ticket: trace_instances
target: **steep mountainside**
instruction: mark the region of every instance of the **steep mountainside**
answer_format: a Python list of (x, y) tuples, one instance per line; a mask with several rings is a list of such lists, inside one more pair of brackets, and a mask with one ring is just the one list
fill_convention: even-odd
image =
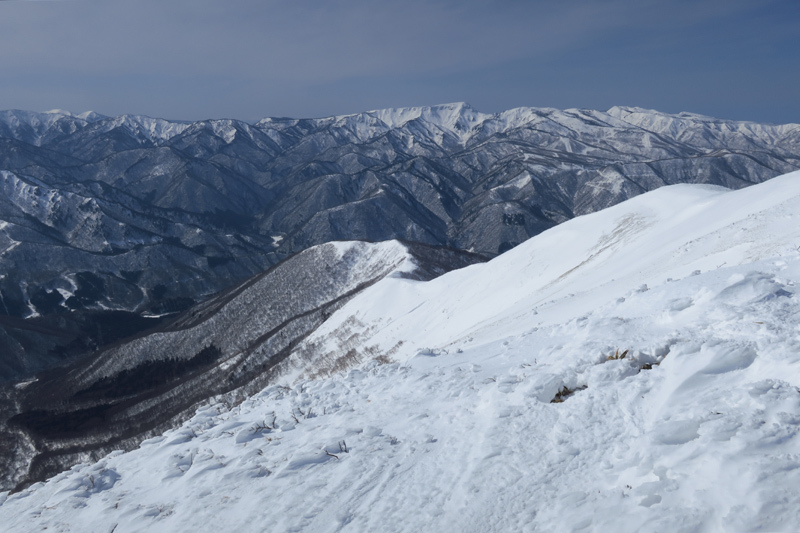
[[(217, 400), (200, 407), (181, 427), (143, 442), (137, 451), (112, 453), (93, 464), (83, 464), (15, 494), (0, 494), (0, 523), (15, 531), (225, 531), (262, 532), (575, 531), (794, 532), (800, 516), (800, 171), (733, 192), (718, 186), (682, 184), (657, 190), (552, 228), (499, 257), (422, 282), (394, 275), (384, 276), (344, 303), (289, 351), (274, 382), (236, 406)], [(398, 244), (319, 247), (332, 260), (354, 255), (349, 267), (366, 272), (394, 263)], [(86, 373), (100, 378), (111, 361), (98, 361)]]
[[(261, 271), (285, 257), (316, 244), (340, 239), (381, 240), (396, 238), (496, 255), (558, 223), (608, 206), (663, 185), (688, 182), (739, 188), (800, 168), (800, 126), (735, 122), (688, 114), (671, 115), (641, 109), (616, 107), (605, 111), (522, 108), (491, 115), (480, 113), (463, 103), (430, 107), (383, 110), (319, 119), (266, 119), (254, 124), (229, 119), (187, 123), (137, 116), (106, 117), (92, 113), (0, 111), (0, 313), (21, 317), (72, 309), (116, 309), (157, 315), (177, 310)], [(24, 351), (16, 334), (4, 337), (6, 351)]]
[[(484, 260), (474, 254), (423, 245), (392, 241), (383, 243), (338, 242), (315, 246), (290, 258), (242, 284), (221, 293), (147, 333), (86, 356), (71, 365), (40, 375), (37, 379), (0, 390), (0, 486), (7, 488), (45, 478), (87, 458), (101, 456), (113, 449), (131, 447), (151, 433), (168, 428), (194, 405), (207, 398), (229, 393), (241, 396), (254, 392), (284, 373), (281, 365), (298, 344), (351, 298), (387, 275), (413, 279), (430, 279), (447, 271)], [(348, 360), (358, 361), (372, 356), (368, 351), (348, 352)], [(314, 350), (306, 350), (309, 365), (316, 362)], [(356, 336), (343, 336), (342, 343), (355, 342)]]

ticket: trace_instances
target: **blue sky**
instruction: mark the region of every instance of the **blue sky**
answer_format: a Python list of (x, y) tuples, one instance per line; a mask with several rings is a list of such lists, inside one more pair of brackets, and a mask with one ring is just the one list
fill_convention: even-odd
[(44, 110), (58, 108), (79, 112), (90, 109), (106, 114), (137, 113), (176, 119), (237, 118), (252, 120), (267, 116), (317, 117), (372, 109), (465, 101), (486, 113), (520, 106), (606, 109), (614, 105), (633, 105), (670, 112), (689, 111), (725, 118), (779, 123), (800, 121), (800, 0), (600, 0), (540, 1), (504, 0), (370, 1), (254, 0), (13, 0), (0, 2), (0, 109)]

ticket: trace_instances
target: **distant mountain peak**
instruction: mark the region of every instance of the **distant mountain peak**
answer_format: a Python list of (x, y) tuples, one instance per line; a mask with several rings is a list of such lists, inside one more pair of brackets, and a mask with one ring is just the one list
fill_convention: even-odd
[(413, 120), (422, 119), (429, 122), (433, 122), (449, 130), (456, 132), (463, 132), (468, 131), (485, 120), (494, 116), (488, 114), (480, 113), (467, 103), (463, 102), (456, 102), (431, 106), (396, 108), (369, 111), (365, 114), (377, 117), (391, 128), (400, 127)]
[(88, 122), (94, 122), (110, 118), (106, 116), (92, 111), (86, 111), (74, 116)]

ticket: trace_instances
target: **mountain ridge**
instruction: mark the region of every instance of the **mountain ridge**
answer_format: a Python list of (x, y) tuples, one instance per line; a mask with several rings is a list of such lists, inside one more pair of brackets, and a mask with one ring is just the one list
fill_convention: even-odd
[[(660, 186), (678, 183), (709, 183), (738, 189), (800, 168), (800, 126), (773, 126), (619, 107), (604, 111), (521, 108), (484, 115), (462, 103), (384, 110), (316, 119), (264, 119), (253, 124), (229, 119), (183, 122), (132, 115), (112, 116), (0, 111), (0, 169), (7, 194), (0, 201), (0, 311), (12, 317), (59, 321), (70, 313), (109, 310), (147, 315), (179, 312), (309, 247), (334, 240), (408, 240), (495, 256), (568, 219), (604, 208)], [(16, 368), (31, 348), (25, 333), (4, 329), (0, 336), (0, 347)], [(64, 346), (39, 341), (42, 362)], [(23, 376), (13, 372), (0, 379)]]

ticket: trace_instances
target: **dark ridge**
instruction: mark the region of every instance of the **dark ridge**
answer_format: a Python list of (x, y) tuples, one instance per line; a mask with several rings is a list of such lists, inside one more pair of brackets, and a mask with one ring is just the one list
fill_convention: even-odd
[(90, 386), (74, 394), (70, 400), (76, 401), (114, 399), (137, 394), (160, 387), (200, 368), (210, 365), (218, 360), (222, 354), (218, 348), (212, 344), (204, 348), (193, 357), (187, 360), (165, 359), (153, 361), (146, 361), (131, 369), (125, 369), (115, 376), (103, 378), (97, 381)]

